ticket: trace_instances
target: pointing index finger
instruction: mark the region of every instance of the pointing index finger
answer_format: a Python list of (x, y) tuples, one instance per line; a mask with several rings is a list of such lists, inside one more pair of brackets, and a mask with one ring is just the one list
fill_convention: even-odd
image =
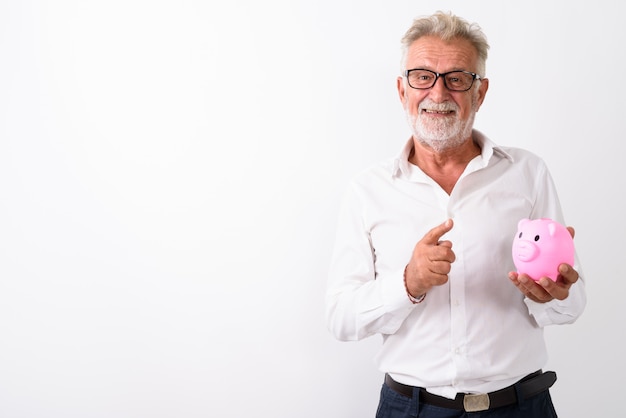
[(433, 228), (424, 236), (423, 241), (424, 243), (432, 245), (438, 245), (440, 240), (443, 235), (451, 230), (453, 226), (453, 222), (452, 219), (447, 219), (445, 222)]

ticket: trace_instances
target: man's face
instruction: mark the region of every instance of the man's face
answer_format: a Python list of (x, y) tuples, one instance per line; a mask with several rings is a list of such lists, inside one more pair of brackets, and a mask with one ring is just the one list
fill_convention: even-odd
[[(475, 115), (483, 101), (488, 85), (488, 80), (475, 81), (471, 89), (465, 92), (451, 91), (444, 86), (443, 79), (439, 78), (432, 88), (424, 90), (414, 89), (406, 84), (406, 79), (398, 77), (398, 91), (414, 135), (416, 139), (437, 151), (444, 150), (461, 144), (470, 137)], [(406, 69), (420, 68), (442, 73), (457, 70), (476, 72), (477, 64), (477, 52), (469, 41), (461, 39), (446, 42), (437, 37), (428, 36), (420, 38), (411, 45), (407, 53)]]

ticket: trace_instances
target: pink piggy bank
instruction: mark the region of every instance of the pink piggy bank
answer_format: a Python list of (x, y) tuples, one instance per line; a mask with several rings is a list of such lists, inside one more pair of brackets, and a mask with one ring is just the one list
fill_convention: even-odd
[(534, 220), (523, 219), (518, 222), (518, 230), (512, 245), (512, 252), (513, 260), (518, 272), (525, 274), (536, 281), (543, 277), (547, 277), (556, 282), (558, 275), (558, 267), (561, 263), (574, 264), (574, 243), (569, 231), (562, 225), (550, 219), (543, 218)]

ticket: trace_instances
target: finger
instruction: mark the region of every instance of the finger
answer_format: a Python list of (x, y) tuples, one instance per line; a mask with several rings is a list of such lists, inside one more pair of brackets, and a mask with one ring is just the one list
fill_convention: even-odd
[(447, 219), (445, 222), (435, 227), (428, 232), (426, 234), (422, 240), (423, 243), (433, 245), (438, 245), (440, 239), (443, 235), (451, 230), (453, 226), (453, 222), (452, 219)]
[(574, 268), (564, 262), (563, 264), (560, 264), (558, 269), (561, 281), (566, 285), (570, 286), (578, 280), (579, 276), (578, 272)]
[(427, 255), (428, 260), (432, 262), (445, 262), (450, 263), (454, 262), (456, 258), (455, 253), (451, 250), (452, 244), (448, 241), (444, 241), (437, 246), (430, 248)]
[(569, 291), (569, 287), (545, 277), (543, 277), (536, 283), (551, 297), (559, 300), (563, 300), (568, 297)]
[(532, 288), (537, 284), (531, 278), (524, 274), (517, 274), (515, 278), (514, 282), (518, 288), (525, 296), (529, 296), (532, 292)]
[(553, 296), (543, 288), (540, 284), (524, 274), (519, 274), (516, 272), (509, 272), (509, 278), (512, 282), (524, 296), (536, 302), (543, 303), (553, 299)]
[(429, 271), (435, 274), (437, 274), (446, 275), (450, 273), (452, 266), (450, 261), (446, 260), (438, 260), (436, 261), (432, 261), (429, 266)]
[(446, 241), (442, 241), (438, 242), (438, 245), (441, 247), (452, 248), (452, 242), (447, 240)]
[(566, 227), (566, 228), (569, 232), (572, 238), (574, 238), (575, 234), (575, 229), (573, 227), (569, 226)]
[(559, 295), (558, 289), (555, 284), (551, 279), (543, 277), (538, 282), (530, 278), (527, 279), (524, 284), (526, 290), (525, 293), (528, 298), (537, 302), (543, 303), (551, 300), (556, 296), (552, 293)]

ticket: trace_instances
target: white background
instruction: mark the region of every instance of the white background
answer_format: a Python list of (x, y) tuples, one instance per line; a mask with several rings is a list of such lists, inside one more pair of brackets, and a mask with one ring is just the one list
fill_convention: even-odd
[(483, 26), (491, 44), (487, 70), (491, 86), (475, 125), (498, 143), (528, 148), (547, 160), (560, 192), (567, 222), (577, 228), (576, 243), (587, 279), (589, 301), (587, 311), (576, 324), (546, 330), (551, 358), (547, 368), (559, 372), (553, 396), (561, 417), (614, 416), (623, 409), (624, 346), (623, 342), (625, 285), (622, 275), (625, 186), (623, 164), (626, 28), (618, 1), (388, 1), (284, 0), (212, 2), (185, 0), (34, 1), (4, 0), (0, 1), (0, 418), (209, 417), (353, 418), (374, 417), (382, 377), (371, 362), (380, 342), (378, 337), (353, 344), (334, 341), (324, 326), (324, 289), (339, 200), (348, 178), (373, 162), (396, 154), (409, 135), (395, 88), (399, 65), (399, 41), (414, 17), (439, 10), (452, 11)]

